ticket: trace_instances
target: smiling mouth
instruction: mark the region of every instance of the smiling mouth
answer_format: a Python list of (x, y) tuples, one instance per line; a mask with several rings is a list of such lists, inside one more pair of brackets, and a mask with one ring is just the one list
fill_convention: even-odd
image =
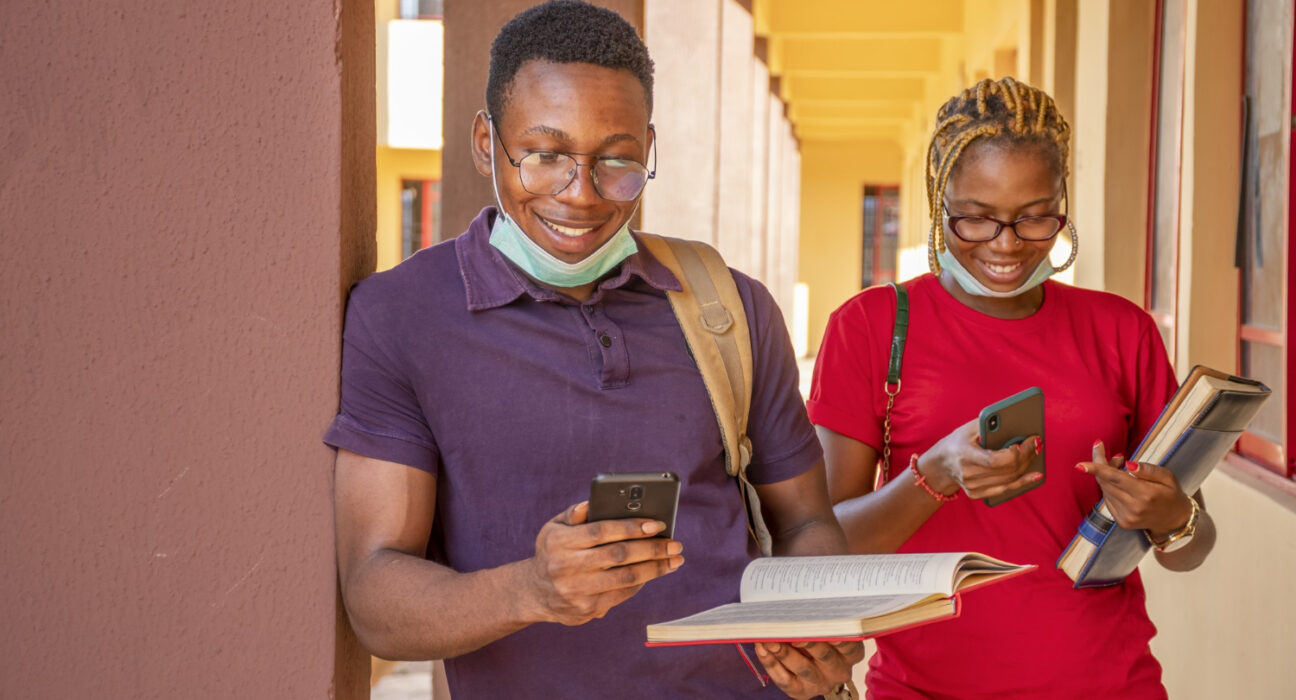
[(563, 236), (571, 238), (577, 238), (593, 231), (598, 226), (580, 227), (572, 227), (560, 225), (542, 217), (536, 217), (549, 228)]
[(1021, 263), (1005, 264), (998, 264), (986, 262), (984, 264), (988, 270), (996, 274), (1003, 275), (1010, 274), (1021, 267)]

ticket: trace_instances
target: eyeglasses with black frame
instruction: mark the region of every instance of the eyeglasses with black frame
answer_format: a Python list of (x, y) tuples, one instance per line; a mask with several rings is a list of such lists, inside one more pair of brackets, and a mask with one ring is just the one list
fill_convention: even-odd
[(946, 223), (951, 231), (961, 240), (971, 243), (988, 242), (998, 237), (1005, 227), (1012, 228), (1016, 236), (1022, 240), (1039, 242), (1053, 239), (1067, 223), (1066, 214), (1022, 217), (1013, 221), (1003, 221), (989, 216), (952, 216), (943, 204)]
[[(602, 198), (611, 201), (623, 202), (635, 200), (646, 186), (648, 180), (655, 178), (656, 154), (655, 130), (649, 124), (649, 130), (653, 133), (652, 156), (653, 167), (649, 169), (639, 162), (627, 158), (596, 156), (592, 154), (549, 151), (534, 151), (517, 160), (513, 159), (494, 124), (493, 115), (487, 115), (494, 133), (510, 164), (519, 169), (522, 186), (529, 193), (542, 196), (556, 196), (567, 188), (576, 177), (581, 166), (589, 167), (595, 189)], [(594, 157), (593, 163), (579, 163), (574, 156)]]

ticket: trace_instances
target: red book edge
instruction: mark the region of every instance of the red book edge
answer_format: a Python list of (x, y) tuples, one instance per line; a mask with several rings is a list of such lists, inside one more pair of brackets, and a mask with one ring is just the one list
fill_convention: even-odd
[(737, 644), (767, 642), (790, 643), (857, 641), (880, 637), (942, 621), (958, 618), (962, 611), (962, 594), (1036, 570), (1038, 565), (1027, 565), (1017, 571), (973, 585), (955, 593), (952, 597), (954, 604), (954, 611), (950, 614), (932, 618), (871, 634), (830, 637), (787, 638), (783, 639), (755, 638), (714, 639), (672, 642), (644, 642), (645, 647), (691, 646), (715, 644)]

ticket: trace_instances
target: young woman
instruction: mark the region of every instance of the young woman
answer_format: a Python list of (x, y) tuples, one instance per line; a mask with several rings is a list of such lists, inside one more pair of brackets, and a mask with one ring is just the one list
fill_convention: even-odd
[[(816, 365), (809, 409), (825, 448), (831, 497), (854, 552), (980, 551), (1009, 561), (1039, 566), (1034, 572), (971, 594), (958, 619), (880, 638), (866, 681), (870, 698), (1091, 697), (1164, 698), (1160, 667), (1147, 646), (1155, 630), (1147, 616), (1138, 572), (1116, 587), (1077, 590), (1053, 564), (1092, 505), (1105, 496), (1121, 527), (1145, 529), (1151, 541), (1165, 545), (1155, 556), (1162, 565), (1179, 571), (1197, 567), (1213, 545), (1214, 526), (1195, 500), (1182, 493), (1170, 471), (1126, 461), (1177, 386), (1159, 334), (1147, 313), (1117, 295), (1071, 287), (1046, 278), (1058, 271), (1048, 258), (1063, 228), (1070, 234), (1073, 262), (1077, 236), (1068, 219), (1066, 187), (1069, 127), (1049, 95), (1006, 78), (981, 82), (948, 101), (938, 113), (927, 165), (927, 194), (934, 222), (928, 240), (930, 273), (904, 283), (908, 298), (908, 331), (899, 384), (886, 385), (898, 296), (888, 286), (866, 289), (839, 308), (830, 320)], [(979, 446), (977, 419), (981, 408), (1031, 386), (1044, 390), (1045, 433), (1013, 448), (991, 451)], [(1032, 485), (1038, 486), (993, 508), (981, 501)], [(1027, 470), (1034, 455), (1044, 450), (1047, 477)], [(889, 446), (889, 462), (876, 489), (880, 457)]]

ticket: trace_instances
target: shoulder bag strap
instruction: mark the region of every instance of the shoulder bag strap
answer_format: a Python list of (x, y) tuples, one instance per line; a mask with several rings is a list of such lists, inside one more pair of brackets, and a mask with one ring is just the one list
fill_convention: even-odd
[(752, 361), (750, 334), (742, 301), (730, 271), (717, 251), (705, 243), (664, 237), (638, 232), (638, 236), (654, 257), (674, 273), (682, 287), (682, 291), (666, 293), (690, 351), (700, 371), (714, 410), (722, 437), (727, 474), (736, 478), (747, 511), (749, 532), (765, 556), (771, 553), (772, 540), (762, 518), (757, 494), (746, 473), (751, 460), (751, 444), (746, 432), (751, 399)]
[(896, 311), (891, 342), (890, 356), (884, 389), (887, 399), (883, 427), (884, 437), (882, 454), (879, 459), (877, 474), (875, 481), (875, 490), (887, 481), (891, 454), (891, 413), (895, 398), (901, 390), (901, 367), (907, 334), (909, 309), (907, 291), (901, 283), (889, 282), (896, 295)]

